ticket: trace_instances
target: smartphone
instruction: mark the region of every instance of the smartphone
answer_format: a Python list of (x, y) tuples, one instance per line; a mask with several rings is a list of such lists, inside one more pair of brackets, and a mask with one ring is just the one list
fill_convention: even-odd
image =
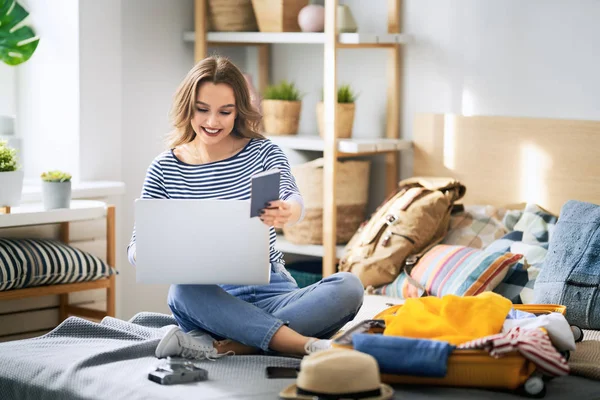
[(277, 168), (273, 170), (270, 170), (254, 175), (251, 181), (251, 194), (250, 217), (259, 217), (262, 209), (266, 208), (266, 203), (277, 200), (279, 199), (280, 177), (280, 172)]
[(333, 343), (337, 345), (341, 345), (345, 346), (352, 345), (352, 336), (356, 334), (368, 333), (369, 331), (376, 332), (382, 332), (385, 328), (385, 320), (364, 320), (347, 331), (340, 336), (335, 339)]
[(293, 379), (297, 378), (298, 373), (300, 368), (284, 367), (277, 367), (267, 366), (266, 369), (266, 375), (268, 379), (273, 379), (284, 378)]

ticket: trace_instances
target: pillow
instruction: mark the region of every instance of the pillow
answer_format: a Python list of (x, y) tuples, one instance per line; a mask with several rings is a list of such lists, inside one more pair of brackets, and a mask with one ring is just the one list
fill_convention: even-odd
[[(482, 250), (463, 246), (436, 245), (422, 256), (412, 271), (411, 276), (425, 287), (430, 295), (440, 297), (450, 294), (461, 296), (473, 296), (486, 291), (491, 291), (502, 281), (508, 270), (524, 256), (505, 252), (488, 253)], [(375, 293), (404, 299), (420, 296), (420, 291), (414, 285), (410, 284), (405, 273), (401, 272), (399, 276), (392, 283), (375, 289)]]
[(536, 280), (540, 272), (548, 250), (550, 238), (551, 238), (558, 218), (535, 204), (527, 204), (523, 211), (512, 211), (507, 213), (503, 220), (506, 226), (514, 230), (488, 246), (485, 250), (489, 252), (511, 252), (517, 254), (521, 254), (525, 257), (511, 268), (501, 283), (496, 287), (495, 292), (509, 299), (516, 304), (534, 304), (533, 293)]
[(99, 258), (83, 251), (55, 240), (45, 239), (12, 239), (0, 238), (0, 291), (48, 285), (92, 281), (112, 275), (116, 272)]
[(484, 248), (494, 241), (504, 236), (509, 231), (504, 225), (502, 221), (504, 216), (505, 210), (496, 208), (492, 206), (474, 205), (467, 205), (463, 211), (451, 215), (448, 231), (444, 239), (441, 243), (449, 245), (457, 245), (480, 249)]

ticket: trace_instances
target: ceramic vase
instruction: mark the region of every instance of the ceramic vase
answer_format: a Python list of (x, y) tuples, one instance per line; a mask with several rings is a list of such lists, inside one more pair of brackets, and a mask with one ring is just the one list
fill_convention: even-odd
[(337, 27), (339, 33), (354, 33), (358, 31), (356, 20), (354, 18), (350, 8), (346, 5), (338, 5), (337, 14)]
[(321, 5), (311, 4), (306, 6), (299, 12), (298, 17), (298, 23), (300, 27), (303, 32), (324, 32), (325, 14), (325, 8)]
[(70, 208), (71, 194), (71, 181), (63, 182), (50, 182), (42, 181), (42, 193), (44, 208), (46, 210), (65, 208)]
[(8, 206), (9, 207), (16, 207), (20, 204), (22, 192), (24, 175), (23, 170), (16, 170), (18, 171), (0, 172), (0, 207)]

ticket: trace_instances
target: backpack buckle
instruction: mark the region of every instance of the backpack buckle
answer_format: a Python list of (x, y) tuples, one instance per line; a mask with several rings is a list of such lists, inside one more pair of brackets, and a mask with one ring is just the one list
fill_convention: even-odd
[(415, 255), (411, 255), (406, 258), (405, 263), (406, 266), (413, 266), (417, 263), (418, 259), (419, 258)]
[(397, 222), (398, 218), (397, 216), (392, 214), (388, 214), (387, 216), (386, 214), (386, 222), (389, 226), (393, 225)]

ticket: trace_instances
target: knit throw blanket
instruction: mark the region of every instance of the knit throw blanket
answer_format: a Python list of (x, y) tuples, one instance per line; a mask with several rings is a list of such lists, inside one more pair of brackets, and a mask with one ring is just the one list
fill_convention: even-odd
[(600, 380), (600, 331), (584, 330), (584, 341), (577, 343), (577, 347), (576, 351), (572, 353), (569, 362), (572, 375), (577, 375), (596, 380)]

